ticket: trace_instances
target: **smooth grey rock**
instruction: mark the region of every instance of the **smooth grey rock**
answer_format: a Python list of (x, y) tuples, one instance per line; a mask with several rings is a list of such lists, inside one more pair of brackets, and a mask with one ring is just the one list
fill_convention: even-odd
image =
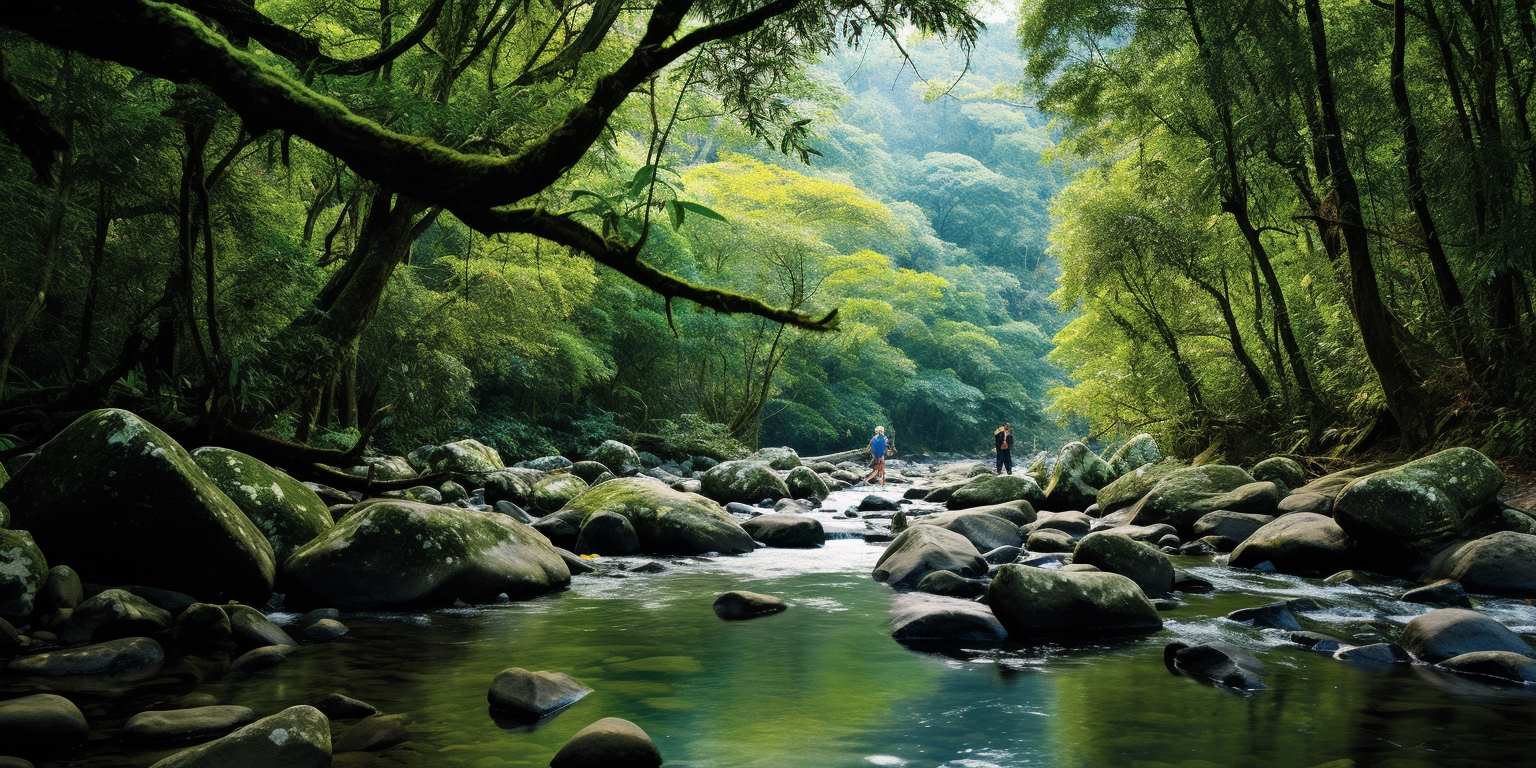
[(545, 718), (577, 702), (593, 691), (565, 673), (542, 671), (530, 671), (516, 666), (500, 671), (493, 680), (487, 695), (491, 712), (498, 717), (535, 721)]
[(662, 758), (653, 741), (640, 727), (625, 719), (607, 717), (592, 723), (574, 735), (556, 754), (550, 764), (552, 768), (655, 768), (662, 765)]
[(756, 618), (783, 612), (787, 607), (786, 603), (779, 597), (748, 591), (735, 590), (722, 593), (717, 596), (713, 604), (713, 609), (717, 617), (726, 620), (740, 620)]

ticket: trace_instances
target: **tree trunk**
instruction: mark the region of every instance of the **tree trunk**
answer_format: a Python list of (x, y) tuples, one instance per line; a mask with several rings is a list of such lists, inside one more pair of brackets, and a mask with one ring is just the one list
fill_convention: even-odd
[(95, 317), (100, 285), (100, 269), (104, 258), (106, 241), (110, 232), (111, 212), (111, 202), (106, 183), (101, 182), (98, 189), (95, 225), (88, 271), (86, 291), (82, 304), (81, 324), (74, 366), (74, 378), (81, 379), (88, 373), (92, 345), (94, 340)]
[(1397, 345), (1392, 328), (1395, 323), (1382, 299), (1369, 249), (1369, 238), (1364, 224), (1358, 187), (1350, 169), (1343, 141), (1343, 131), (1328, 56), (1325, 24), (1319, 0), (1303, 0), (1311, 34), (1316, 81), (1332, 176), (1332, 188), (1339, 200), (1339, 218), (1350, 264), (1357, 320), (1367, 354), (1381, 382), (1387, 405), (1408, 439), (1417, 446), (1431, 437), (1431, 426), (1426, 416), (1429, 410), (1416, 376)]
[(1237, 320), (1235, 316), (1227, 289), (1225, 272), (1223, 272), (1221, 289), (1206, 280), (1192, 277), (1196, 284), (1215, 299), (1227, 328), (1229, 341), (1234, 355), (1254, 389), (1261, 402), (1267, 402), (1272, 396), (1272, 391), (1269, 383), (1245, 348)]

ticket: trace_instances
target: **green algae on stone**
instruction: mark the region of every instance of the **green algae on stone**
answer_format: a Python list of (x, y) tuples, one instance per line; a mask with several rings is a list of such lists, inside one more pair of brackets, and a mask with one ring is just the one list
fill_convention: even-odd
[(1504, 473), (1485, 456), (1471, 448), (1457, 447), (1360, 477), (1345, 487), (1334, 502), (1334, 518), (1373, 564), (1396, 573), (1411, 571), (1449, 543), (1468, 534), (1478, 513), (1494, 498), (1504, 482)]
[(28, 531), (0, 529), (0, 618), (24, 625), (30, 621), (38, 594), (48, 577), (49, 568), (43, 553), (36, 545)]
[(275, 568), (273, 549), (259, 530), (174, 439), (134, 414), (120, 409), (103, 409), (85, 413), (40, 448), (30, 463), (0, 493), (14, 514), (13, 526), (30, 530), (42, 550), (76, 568), (85, 580), (99, 583), (138, 584), (171, 589), (203, 597), (236, 597), (261, 603), (270, 594)]
[(579, 530), (588, 518), (599, 513), (613, 513), (628, 519), (638, 535), (641, 551), (653, 554), (701, 554), (707, 552), (734, 554), (752, 551), (755, 547), (751, 537), (721, 506), (704, 496), (676, 491), (660, 481), (649, 477), (616, 478), (593, 487), (571, 500), (558, 514)]
[(285, 473), (247, 454), (225, 448), (205, 447), (192, 452), (193, 458), (228, 497), (234, 501), (271, 544), (277, 562), (282, 563), (293, 550), (329, 529), (333, 522), (327, 506), (314, 491)]

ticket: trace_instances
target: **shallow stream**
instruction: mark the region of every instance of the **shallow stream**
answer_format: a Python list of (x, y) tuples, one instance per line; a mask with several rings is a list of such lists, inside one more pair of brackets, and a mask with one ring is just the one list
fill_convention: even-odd
[[(1362, 642), (1394, 637), (1398, 626), (1423, 608), (1393, 601), (1401, 586), (1363, 588), (1233, 570), (1203, 560), (1179, 559), (1179, 565), (1217, 585), (1213, 594), (1183, 595), (1184, 605), (1164, 613), (1166, 629), (1150, 637), (1108, 644), (992, 650), (948, 656), (910, 651), (891, 639), (887, 622), (893, 591), (868, 577), (882, 546), (842, 537), (814, 550), (763, 549), (746, 556), (666, 560), (666, 572), (615, 577), (581, 576), (563, 593), (521, 603), (410, 614), (345, 614), (351, 635), (336, 643), (304, 647), (280, 667), (246, 678), (196, 682), (189, 669), (124, 696), (80, 698), (94, 725), (92, 746), (69, 766), (148, 765), (170, 751), (123, 751), (112, 732), (135, 711), (195, 690), (266, 713), (338, 690), (410, 718), (411, 742), (381, 752), (338, 756), (336, 765), (503, 767), (544, 765), (567, 738), (600, 716), (634, 720), (654, 738), (668, 766), (946, 766), (1311, 766), (1349, 759), (1362, 766), (1531, 765), (1536, 759), (1536, 695), (1448, 678), (1427, 668), (1361, 669), (1291, 646), (1283, 632), (1248, 628), (1219, 618), (1237, 608), (1300, 595), (1315, 598), (1325, 609), (1305, 615), (1315, 629)], [(488, 715), (485, 694), (493, 675), (507, 666), (567, 672), (596, 691), (537, 728), (502, 727)], [(1229, 642), (1253, 649), (1266, 666), (1266, 690), (1244, 696), (1170, 675), (1161, 662), (1162, 646), (1172, 640)], [(743, 622), (721, 622), (710, 610), (714, 595), (730, 588), (782, 595), (792, 606), (784, 614)], [(1522, 633), (1536, 633), (1536, 606), (1509, 601), (1483, 604), (1482, 608)], [(826, 517), (829, 532), (856, 532), (864, 522)], [(828, 500), (830, 508), (849, 507), (863, 494), (844, 492)]]

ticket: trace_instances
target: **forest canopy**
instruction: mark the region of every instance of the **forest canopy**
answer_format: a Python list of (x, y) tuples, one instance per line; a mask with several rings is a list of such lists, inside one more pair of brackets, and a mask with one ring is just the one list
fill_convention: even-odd
[(1059, 375), (1044, 359), (1061, 318), (1047, 298), (1055, 275), (1045, 255), (1046, 203), (1060, 182), (1039, 160), (1052, 144), (1043, 115), (1012, 98), (1022, 64), (1007, 24), (989, 30), (964, 2), (574, 2), (431, 0), (352, 5), (300, 0), (274, 2), (113, 0), (82, 26), (71, 3), (27, 1), (0, 10), (7, 120), (0, 155), (7, 235), (0, 251), (6, 286), (0, 389), (5, 430), (17, 446), (51, 433), (67, 414), (108, 402), (142, 411), (182, 436), (334, 462), (365, 442), (400, 450), (468, 434), (515, 456), (581, 452), (612, 436), (655, 449), (726, 453), (767, 440), (812, 451), (851, 448), (882, 423), (908, 448), (977, 450), (993, 423), (1012, 418), (1042, 447), (1062, 434), (1041, 403)]

